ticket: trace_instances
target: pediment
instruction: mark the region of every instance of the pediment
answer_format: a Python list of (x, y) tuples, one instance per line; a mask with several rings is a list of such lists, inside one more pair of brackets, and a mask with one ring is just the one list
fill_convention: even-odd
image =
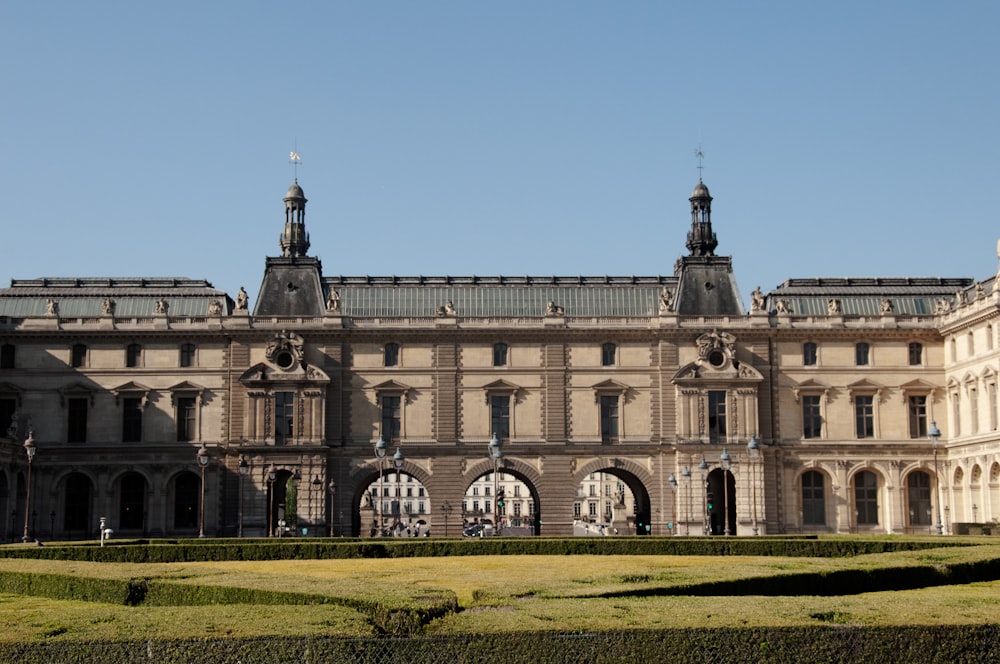
[(793, 397), (796, 403), (799, 403), (801, 394), (804, 393), (809, 393), (813, 394), (820, 393), (826, 397), (826, 400), (829, 404), (831, 386), (813, 379), (808, 379), (793, 386), (792, 389)]
[(149, 387), (134, 381), (130, 381), (110, 390), (113, 394), (130, 393), (148, 393), (151, 389)]
[(498, 392), (504, 391), (509, 392), (519, 391), (521, 387), (502, 379), (500, 379), (483, 386), (483, 390)]
[(297, 364), (293, 370), (282, 370), (275, 367), (266, 362), (256, 364), (245, 371), (240, 377), (240, 382), (246, 385), (255, 385), (259, 387), (262, 384), (277, 383), (330, 383), (329, 374), (318, 368), (310, 365), (304, 366)]
[(717, 368), (707, 361), (698, 360), (683, 367), (675, 373), (671, 380), (676, 384), (709, 383), (716, 384), (723, 383), (742, 384), (763, 382), (763, 376), (757, 369), (746, 363), (727, 363)]
[(899, 386), (905, 392), (931, 392), (939, 387), (921, 379), (915, 379)]
[(371, 388), (378, 392), (406, 392), (413, 388), (409, 386), (394, 380), (388, 380), (376, 385)]
[(14, 393), (19, 395), (23, 392), (22, 388), (10, 383), (6, 382), (0, 382), (0, 394), (5, 393), (9, 394)]
[(168, 391), (175, 392), (203, 392), (206, 388), (186, 380), (168, 388)]
[(886, 387), (867, 379), (861, 379), (846, 386), (851, 395), (858, 394), (873, 394), (880, 395), (885, 388)]
[(592, 386), (592, 389), (599, 392), (622, 392), (629, 389), (629, 386), (612, 379), (608, 379)]

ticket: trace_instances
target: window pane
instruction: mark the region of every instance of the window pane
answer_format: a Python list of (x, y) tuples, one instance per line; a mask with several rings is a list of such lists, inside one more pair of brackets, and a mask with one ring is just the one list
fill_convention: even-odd
[(858, 474), (855, 478), (855, 507), (857, 514), (857, 524), (862, 525), (875, 525), (879, 524), (877, 479), (873, 473), (865, 471)]
[(611, 366), (615, 365), (616, 344), (612, 343), (606, 343), (602, 345), (602, 366)]
[(138, 344), (131, 344), (127, 346), (126, 353), (126, 366), (130, 368), (138, 367), (140, 364), (142, 347)]
[(866, 343), (860, 343), (856, 345), (856, 364), (860, 366), (869, 365), (869, 345)]
[(87, 436), (87, 421), (89, 405), (89, 400), (86, 398), (70, 398), (67, 404), (68, 419), (67, 436), (67, 442), (74, 443), (81, 443), (86, 442)]
[(182, 344), (180, 351), (180, 367), (189, 367), (194, 366), (194, 363), (196, 348), (194, 344)]
[(387, 343), (384, 349), (384, 366), (397, 366), (399, 358), (399, 345), (395, 343)]
[(803, 524), (808, 525), (825, 525), (824, 476), (816, 471), (808, 471), (802, 475), (802, 496)]
[(507, 364), (508, 345), (504, 343), (496, 343), (493, 348), (493, 366), (506, 366)]
[(926, 438), (927, 432), (926, 396), (910, 396), (908, 400), (909, 408), (909, 434), (910, 438)]
[(87, 351), (87, 347), (82, 344), (77, 344), (72, 347), (71, 358), (71, 366), (75, 368), (85, 367)]
[(142, 418), (141, 399), (137, 398), (127, 398), (123, 400), (123, 432), (122, 436), (123, 442), (140, 442), (142, 437)]
[(820, 395), (806, 395), (802, 397), (803, 423), (803, 438), (817, 438), (821, 437), (822, 420), (820, 410)]
[(803, 345), (803, 364), (809, 366), (817, 364), (817, 344), (810, 342), (808, 342)]
[(190, 441), (195, 440), (196, 426), (196, 399), (193, 397), (179, 397), (177, 401), (177, 441)]
[(617, 442), (619, 434), (619, 399), (618, 395), (603, 395), (600, 397), (601, 417), (601, 431), (602, 441), (607, 442)]
[(909, 523), (914, 526), (929, 526), (931, 522), (931, 480), (929, 474), (922, 472), (913, 472), (907, 478)]
[(709, 411), (708, 415), (709, 421), (709, 434), (711, 442), (716, 442), (720, 440), (725, 440), (727, 432), (726, 423), (726, 391), (709, 391), (708, 395)]
[(922, 365), (922, 344), (918, 343), (910, 343), (908, 347), (909, 363), (911, 366)]
[(491, 396), (491, 431), (497, 435), (500, 439), (507, 439), (510, 435), (509, 423), (510, 415), (509, 404), (510, 400), (509, 396), (504, 395), (502, 396)]
[(400, 408), (401, 400), (401, 396), (382, 396), (381, 400), (382, 420), (382, 432), (383, 439), (387, 442), (398, 442), (401, 435), (401, 428), (400, 424), (401, 418)]
[(869, 395), (865, 396), (855, 396), (855, 403), (856, 434), (859, 439), (869, 438), (874, 436), (873, 396)]
[(275, 395), (275, 445), (285, 445), (293, 437), (294, 411), (294, 392), (277, 392)]

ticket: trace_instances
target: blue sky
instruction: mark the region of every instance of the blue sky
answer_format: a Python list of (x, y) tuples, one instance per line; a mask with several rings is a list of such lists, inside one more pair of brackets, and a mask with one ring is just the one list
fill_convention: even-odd
[(255, 297), (266, 255), (278, 255), (284, 193), (294, 177), (287, 153), (297, 147), (313, 250), (330, 275), (631, 275), (672, 274), (690, 223), (688, 196), (699, 178), (694, 151), (701, 142), (720, 255), (730, 255), (745, 299), (758, 283), (766, 290), (793, 276), (991, 276), (997, 269), (1000, 165), (999, 3), (993, 2), (527, 2), (43, 2), (12, 0), (0, 6), (0, 202), (5, 227), (0, 280), (49, 276), (182, 276), (207, 279), (233, 295), (242, 284)]

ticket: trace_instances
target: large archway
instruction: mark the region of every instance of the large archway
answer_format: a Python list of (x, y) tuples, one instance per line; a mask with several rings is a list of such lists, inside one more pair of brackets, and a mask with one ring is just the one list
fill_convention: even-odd
[(573, 509), (574, 533), (580, 535), (661, 535), (668, 520), (676, 520), (672, 513), (660, 514), (654, 519), (649, 493), (641, 478), (625, 463), (595, 463), (583, 465)]
[(137, 472), (128, 472), (120, 478), (118, 484), (118, 509), (117, 528), (121, 531), (141, 531), (145, 536), (147, 508), (146, 502), (147, 486), (145, 478)]
[(63, 525), (66, 539), (71, 539), (88, 537), (92, 530), (96, 530), (98, 524), (94, 523), (92, 517), (92, 504), (93, 486), (90, 478), (81, 473), (72, 473), (64, 479)]
[(537, 491), (533, 487), (529, 478), (515, 468), (505, 466), (497, 467), (496, 474), (491, 468), (475, 477), (467, 487), (462, 504), (460, 525), (462, 533), (470, 536), (487, 535), (520, 536), (533, 536), (540, 533), (540, 504)]
[(737, 508), (735, 479), (731, 471), (718, 468), (709, 472), (706, 502), (706, 509), (708, 513), (709, 522), (708, 526), (710, 535), (735, 535), (737, 531)]

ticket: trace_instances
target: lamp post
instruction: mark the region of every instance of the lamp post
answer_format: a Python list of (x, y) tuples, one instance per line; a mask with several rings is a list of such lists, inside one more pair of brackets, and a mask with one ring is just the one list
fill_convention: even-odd
[(448, 537), (448, 519), (453, 509), (449, 502), (445, 501), (440, 508), (442, 512), (444, 520), (445, 530), (445, 536)]
[(381, 434), (374, 446), (375, 455), (378, 461), (379, 469), (378, 511), (379, 523), (379, 537), (384, 533), (384, 508), (383, 495), (384, 467), (385, 458), (387, 453), (387, 444)]
[(705, 535), (711, 535), (711, 529), (708, 516), (708, 485), (709, 465), (703, 455), (700, 463), (698, 467), (700, 474), (704, 490), (703, 495), (703, 530)]
[(248, 475), (250, 468), (249, 464), (246, 460), (244, 454), (239, 457), (238, 470), (239, 477), (238, 516), (238, 537), (243, 538), (243, 522), (244, 478)]
[(752, 435), (747, 445), (747, 451), (750, 464), (750, 480), (752, 515), (752, 532), (754, 536), (759, 534), (756, 505), (757, 507), (755, 476), (755, 467), (759, 459), (760, 453), (759, 443), (754, 435)]
[(690, 532), (689, 527), (690, 526), (692, 502), (691, 497), (691, 482), (692, 478), (690, 468), (686, 466), (681, 473), (682, 480), (686, 486), (687, 498), (687, 507), (685, 521), (685, 536), (689, 536)]
[(943, 526), (941, 512), (940, 487), (938, 459), (938, 445), (941, 433), (936, 425), (936, 421), (932, 421), (928, 434), (931, 441), (934, 456), (935, 478), (935, 501), (937, 509), (937, 519), (936, 530), (938, 535), (943, 535)]
[(333, 538), (334, 530), (333, 524), (334, 498), (336, 492), (335, 488), (335, 484), (333, 480), (329, 480), (327, 486), (327, 490), (329, 494), (329, 502), (327, 519), (328, 521), (328, 535)]
[(396, 505), (394, 527), (394, 531), (397, 521), (401, 526), (402, 509), (400, 485), (401, 473), (400, 471), (404, 464), (404, 455), (398, 447), (393, 457), (393, 464), (396, 471), (396, 482), (395, 491)]
[(204, 538), (205, 492), (205, 471), (209, 461), (208, 450), (203, 443), (197, 453), (196, 458), (201, 470), (201, 490), (200, 503), (199, 526), (199, 538)]
[(499, 526), (500, 520), (499, 507), (497, 503), (498, 489), (498, 467), (503, 455), (501, 447), (501, 442), (495, 431), (491, 437), (488, 444), (488, 452), (493, 464), (493, 477), (494, 533), (499, 535)]
[(315, 493), (320, 493), (322, 482), (318, 476), (315, 475), (311, 483), (310, 494), (310, 515), (311, 513), (310, 522), (310, 528), (316, 528), (317, 535), (319, 531), (318, 528), (315, 524), (316, 519), (313, 516), (314, 512), (313, 508), (316, 499), (314, 496)]
[(675, 475), (672, 472), (668, 477), (668, 484), (673, 496), (673, 507), (672, 520), (673, 522), (672, 527), (668, 527), (668, 531), (672, 536), (676, 525), (678, 508), (677, 497), (678, 482)]
[(268, 468), (267, 475), (267, 481), (269, 489), (269, 507), (267, 524), (268, 522), (268, 537), (272, 537), (274, 532), (273, 527), (274, 505), (275, 495), (274, 487), (277, 477), (277, 472), (273, 463), (271, 463)]
[(728, 518), (728, 482), (729, 470), (731, 466), (731, 458), (727, 450), (723, 448), (720, 458), (720, 466), (723, 471), (724, 497), (724, 507), (723, 511), (724, 519), (724, 535), (728, 535), (732, 534), (730, 530)]
[(28, 434), (23, 446), (27, 456), (28, 466), (24, 528), (22, 542), (27, 543), (29, 540), (29, 523), (30, 505), (32, 481), (32, 462), (37, 450), (35, 441), (33, 435), (33, 430), (29, 429)]

